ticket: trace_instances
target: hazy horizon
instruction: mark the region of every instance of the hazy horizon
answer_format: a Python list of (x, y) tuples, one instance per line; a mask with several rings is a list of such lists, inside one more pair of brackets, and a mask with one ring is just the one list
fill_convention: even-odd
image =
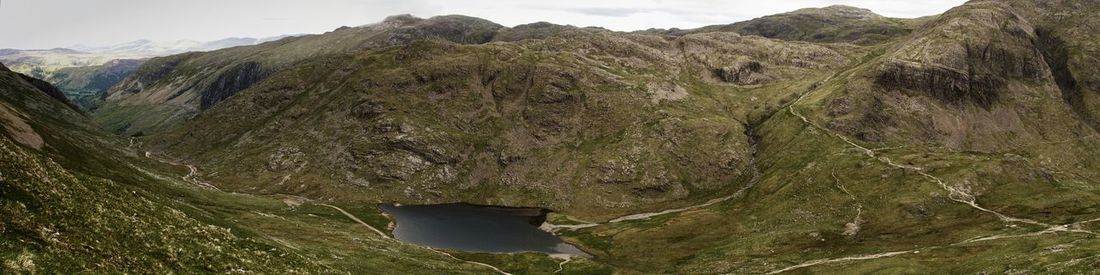
[(507, 26), (543, 21), (580, 26), (597, 26), (619, 31), (629, 31), (653, 28), (694, 28), (708, 25), (732, 23), (803, 8), (846, 5), (870, 9), (876, 13), (891, 17), (912, 18), (937, 14), (962, 4), (965, 0), (936, 0), (920, 2), (881, 0), (780, 0), (767, 2), (696, 0), (677, 1), (657, 0), (635, 1), (617, 0), (594, 2), (581, 0), (545, 1), (521, 0), (501, 3), (489, 0), (448, 1), (444, 0), (414, 0), (397, 2), (376, 0), (325, 0), (311, 1), (289, 0), (248, 0), (230, 1), (208, 0), (176, 1), (108, 0), (77, 1), (53, 0), (0, 0), (0, 25), (21, 27), (0, 29), (0, 48), (33, 49), (65, 48), (77, 45), (104, 46), (145, 39), (155, 41), (172, 41), (183, 40), (210, 41), (234, 37), (262, 38), (290, 34), (307, 34), (322, 33), (343, 26), (358, 26), (380, 21), (389, 15), (408, 14), (424, 18), (438, 15), (457, 14), (479, 17)]

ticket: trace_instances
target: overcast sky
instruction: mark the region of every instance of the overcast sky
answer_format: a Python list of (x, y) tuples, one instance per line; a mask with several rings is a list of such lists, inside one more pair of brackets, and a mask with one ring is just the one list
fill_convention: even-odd
[(962, 4), (964, 0), (645, 0), (328, 0), (0, 0), (0, 48), (18, 48), (22, 49), (64, 47), (80, 44), (96, 46), (114, 44), (140, 39), (165, 41), (185, 39), (207, 41), (230, 37), (265, 37), (286, 34), (320, 33), (342, 26), (356, 26), (376, 22), (389, 15), (409, 13), (423, 18), (443, 14), (460, 14), (485, 18), (507, 26), (541, 21), (582, 26), (599, 26), (615, 30), (626, 31), (653, 28), (692, 28), (706, 25), (730, 23), (807, 7), (820, 7), (839, 4), (868, 8), (882, 15), (909, 18), (937, 14)]

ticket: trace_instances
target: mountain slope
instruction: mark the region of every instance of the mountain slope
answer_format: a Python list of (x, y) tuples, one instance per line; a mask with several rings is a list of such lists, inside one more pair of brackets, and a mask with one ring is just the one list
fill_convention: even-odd
[(838, 5), (821, 8), (809, 8), (781, 14), (773, 15), (742, 22), (726, 25), (709, 26), (682, 32), (687, 33), (718, 32), (734, 32), (745, 35), (754, 35), (785, 40), (830, 43), (844, 42), (860, 44), (875, 44), (908, 34), (913, 30), (910, 20), (889, 18), (874, 13), (866, 9)]
[(145, 60), (114, 60), (101, 65), (64, 68), (58, 70), (45, 80), (61, 89), (67, 98), (82, 109), (91, 111), (96, 109), (106, 95), (107, 90), (114, 86), (135, 71)]
[[(907, 273), (911, 272), (992, 273), (1015, 271), (1046, 273), (1087, 273), (1096, 262), (1097, 204), (1098, 134), (1074, 113), (1073, 101), (1066, 101), (1059, 89), (1058, 62), (1047, 62), (1037, 28), (1064, 29), (1063, 25), (1042, 23), (1053, 18), (1069, 21), (1088, 20), (1087, 12), (1096, 8), (1095, 2), (1079, 1), (1049, 2), (1048, 10), (1035, 9), (1029, 1), (973, 1), (931, 20), (924, 29), (868, 52), (861, 63), (836, 72), (811, 89), (785, 111), (764, 122), (759, 131), (759, 154), (763, 175), (743, 195), (728, 202), (645, 222), (608, 224), (568, 234), (611, 264), (669, 273), (862, 272)], [(1086, 46), (1074, 51), (1089, 52)]]
[(421, 19), (408, 16), (395, 16), (376, 24), (352, 28), (342, 28), (326, 34), (294, 37), (250, 47), (240, 47), (205, 53), (195, 53), (152, 59), (132, 76), (114, 87), (108, 94), (105, 104), (96, 115), (98, 121), (114, 132), (128, 134), (157, 132), (176, 125), (219, 102), (292, 65), (304, 60), (331, 54), (347, 53), (370, 48), (378, 48), (402, 44), (421, 39), (440, 39), (464, 43), (483, 43), (491, 40), (493, 33), (502, 26), (484, 20), (461, 16), (442, 16), (429, 19)]
[[(7, 199), (2, 202), (3, 219), (0, 223), (3, 234), (0, 256), (9, 270), (32, 272), (37, 269), (74, 271), (92, 268), (125, 270), (148, 268), (168, 268), (182, 264), (198, 270), (227, 270), (238, 266), (254, 270), (270, 264), (274, 268), (306, 263), (292, 257), (284, 259), (286, 265), (273, 262), (287, 254), (268, 251), (270, 246), (234, 236), (217, 228), (210, 228), (172, 208), (165, 198), (118, 182), (133, 180), (151, 181), (151, 175), (142, 173), (139, 167), (120, 166), (114, 171), (90, 172), (97, 167), (112, 167), (122, 158), (110, 156), (123, 152), (111, 149), (110, 138), (97, 134), (92, 125), (73, 122), (86, 121), (82, 116), (6, 69), (0, 69), (0, 84), (3, 89), (1, 108), (5, 132), (0, 144), (3, 161), (0, 193)], [(73, 163), (99, 163), (84, 169), (77, 168)], [(216, 252), (217, 247), (236, 247), (235, 251)], [(159, 257), (148, 257), (159, 250)], [(178, 230), (164, 231), (174, 225)], [(85, 200), (94, 195), (98, 200)]]

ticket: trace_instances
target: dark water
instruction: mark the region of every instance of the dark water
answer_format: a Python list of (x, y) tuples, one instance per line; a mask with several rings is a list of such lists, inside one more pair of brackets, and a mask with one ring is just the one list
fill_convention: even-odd
[(539, 210), (508, 209), (485, 207), (462, 204), (423, 205), (415, 206), (399, 206), (384, 204), (380, 207), (394, 218), (396, 225), (393, 233), (397, 239), (410, 243), (437, 248), (453, 249), (472, 252), (508, 253), (519, 252), (540, 252), (550, 254), (569, 254), (587, 256), (587, 254), (550, 233), (540, 230), (534, 223), (540, 223), (543, 217)]

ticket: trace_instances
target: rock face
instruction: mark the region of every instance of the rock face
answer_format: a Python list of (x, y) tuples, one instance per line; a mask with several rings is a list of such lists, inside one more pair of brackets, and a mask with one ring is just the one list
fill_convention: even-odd
[(219, 74), (207, 85), (205, 90), (201, 92), (200, 109), (204, 110), (208, 109), (217, 103), (249, 87), (255, 83), (267, 77), (270, 73), (260, 66), (263, 66), (256, 62), (246, 62), (229, 67), (223, 72)]
[[(1017, 10), (1026, 11), (1025, 15), (1030, 17), (1036, 26), (1037, 43), (1044, 56), (1045, 60), (1052, 70), (1052, 75), (1056, 80), (1064, 100), (1070, 105), (1075, 115), (1094, 129), (1100, 130), (1100, 75), (1093, 68), (1100, 60), (1100, 51), (1095, 43), (1100, 36), (1093, 30), (1100, 20), (1089, 15), (1099, 9), (1094, 2), (1061, 0), (1035, 3), (1016, 1), (1011, 3)], [(1070, 10), (1065, 10), (1066, 6), (1074, 7)]]
[(901, 61), (895, 61), (881, 65), (875, 84), (885, 87), (893, 87), (921, 91), (945, 102), (952, 103), (973, 103), (987, 108), (997, 101), (1000, 91), (1005, 85), (1004, 81), (995, 76), (989, 75), (977, 75), (941, 67), (926, 67), (921, 64), (908, 63)]
[(718, 68), (714, 70), (716, 76), (723, 81), (743, 85), (750, 85), (757, 84), (765, 80), (763, 76), (760, 74), (763, 70), (763, 65), (758, 62), (749, 60), (739, 60), (730, 66)]
[(1024, 19), (1009, 10), (1008, 6), (996, 4), (975, 4), (963, 9), (959, 9), (927, 24), (937, 27), (918, 33), (914, 39), (898, 47), (879, 68), (875, 83), (887, 88), (901, 88), (921, 91), (946, 102), (969, 102), (988, 108), (998, 100), (1009, 79), (1039, 81), (1049, 76), (1050, 72), (1035, 43), (1038, 39), (1032, 26)]
[[(1016, 1), (975, 1), (950, 11), (928, 22), (923, 30), (898, 43), (863, 67), (861, 78), (852, 79), (843, 91), (850, 95), (837, 97), (826, 107), (825, 116), (832, 117), (829, 126), (870, 142), (902, 142), (927, 141), (954, 149), (997, 152), (1018, 144), (1050, 139), (1054, 133), (1068, 139), (1083, 122), (1088, 125), (1086, 101), (1076, 96), (1076, 81), (1065, 64), (1068, 59), (1063, 42), (1052, 40), (1050, 32), (1039, 31), (1049, 17), (1028, 11), (1042, 11)], [(1037, 110), (1043, 110), (1044, 115), (1036, 115)]]

